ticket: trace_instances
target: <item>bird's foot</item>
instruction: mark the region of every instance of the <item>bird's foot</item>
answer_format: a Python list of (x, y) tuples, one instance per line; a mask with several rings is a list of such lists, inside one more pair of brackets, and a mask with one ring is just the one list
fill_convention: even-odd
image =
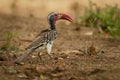
[(38, 53), (39, 61), (39, 63), (43, 62), (41, 63), (44, 64), (46, 63), (42, 60), (41, 55), (42, 54)]
[(55, 61), (53, 56), (49, 54), (48, 54), (51, 61), (52, 59), (53, 64), (55, 64)]

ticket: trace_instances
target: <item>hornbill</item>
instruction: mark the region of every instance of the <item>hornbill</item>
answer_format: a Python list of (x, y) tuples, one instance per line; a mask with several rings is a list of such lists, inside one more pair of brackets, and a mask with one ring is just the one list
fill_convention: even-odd
[[(26, 58), (36, 50), (39, 50), (39, 54), (40, 53), (40, 49), (44, 47), (46, 47), (48, 55), (51, 57), (51, 53), (50, 55), (52, 47), (52, 46), (57, 36), (56, 26), (55, 25), (56, 21), (62, 19), (67, 20), (71, 22), (73, 22), (73, 20), (69, 15), (62, 13), (57, 13), (53, 12), (48, 15), (48, 20), (50, 27), (51, 28), (41, 31), (42, 32), (38, 34), (33, 41), (26, 49), (26, 50), (25, 54), (24, 54), (15, 60), (15, 63), (19, 63), (26, 59)], [(41, 59), (41, 58), (39, 55), (40, 59)]]

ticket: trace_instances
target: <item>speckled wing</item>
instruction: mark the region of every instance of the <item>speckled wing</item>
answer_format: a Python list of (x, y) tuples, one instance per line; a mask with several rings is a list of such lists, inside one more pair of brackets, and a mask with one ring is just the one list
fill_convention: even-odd
[(35, 49), (39, 47), (41, 47), (45, 45), (49, 42), (54, 40), (55, 38), (56, 40), (57, 32), (54, 30), (50, 30), (48, 29), (41, 32), (41, 33), (37, 35), (35, 39), (33, 41), (26, 49)]

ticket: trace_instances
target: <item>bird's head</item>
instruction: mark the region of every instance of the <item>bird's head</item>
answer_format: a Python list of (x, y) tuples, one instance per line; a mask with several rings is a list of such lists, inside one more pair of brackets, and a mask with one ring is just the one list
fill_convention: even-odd
[(55, 24), (56, 21), (62, 19), (67, 20), (71, 22), (73, 22), (73, 20), (69, 15), (62, 13), (57, 13), (53, 12), (48, 15), (48, 20), (49, 22), (53, 22)]

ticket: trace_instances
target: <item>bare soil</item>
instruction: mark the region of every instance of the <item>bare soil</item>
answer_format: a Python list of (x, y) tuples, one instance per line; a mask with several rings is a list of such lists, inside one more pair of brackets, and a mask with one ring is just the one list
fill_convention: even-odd
[(104, 36), (102, 37), (98, 34), (96, 29), (82, 27), (78, 30), (76, 26), (70, 24), (65, 21), (61, 21), (56, 24), (57, 25), (58, 37), (54, 44), (52, 51), (53, 59), (51, 60), (47, 54), (45, 50), (41, 51), (42, 55), (42, 59), (44, 62), (43, 64), (41, 60), (40, 62), (36, 52), (35, 51), (33, 55), (29, 56), (27, 60), (19, 65), (15, 64), (14, 65), (14, 60), (25, 52), (25, 47), (27, 47), (38, 33), (42, 30), (49, 28), (49, 26), (47, 22), (47, 19), (40, 19), (32, 17), (27, 18), (23, 17), (18, 17), (10, 15), (0, 14), (0, 34), (1, 34), (6, 31), (9, 31), (17, 33), (17, 37), (15, 37), (15, 41), (12, 41), (18, 46), (19, 50), (17, 51), (0, 51), (0, 80), (119, 80), (120, 78), (120, 41), (119, 39), (115, 40), (113, 40), (109, 39)]

